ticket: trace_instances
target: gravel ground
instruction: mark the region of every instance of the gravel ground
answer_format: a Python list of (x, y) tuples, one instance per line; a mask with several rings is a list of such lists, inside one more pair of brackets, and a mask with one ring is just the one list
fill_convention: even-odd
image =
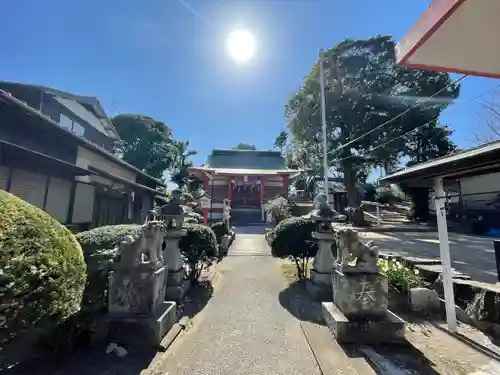
[[(280, 262), (268, 256), (270, 252), (263, 235), (251, 234), (238, 234), (232, 248), (239, 250), (239, 256), (227, 257), (219, 266), (220, 275), (215, 287), (215, 294), (203, 311), (194, 318), (192, 327), (179, 339), (173, 345), (166, 356), (147, 372), (151, 374), (180, 375), (237, 374), (303, 374), (314, 375), (320, 373), (311, 351), (301, 330), (299, 322), (280, 305), (278, 297), (285, 284), (279, 272)], [(242, 256), (242, 250), (247, 250), (250, 256)]]

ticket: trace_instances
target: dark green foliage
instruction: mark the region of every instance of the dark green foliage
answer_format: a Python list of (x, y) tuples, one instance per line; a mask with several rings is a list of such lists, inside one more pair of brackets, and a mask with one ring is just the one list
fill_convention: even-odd
[(216, 236), (217, 242), (219, 244), (220, 244), (223, 236), (228, 234), (229, 232), (226, 223), (222, 222), (224, 221), (218, 221), (220, 222), (213, 223), (211, 226), (211, 228), (214, 232)]
[(282, 221), (290, 217), (291, 217), (291, 213), (289, 201), (285, 198), (281, 196), (267, 201), (264, 206), (268, 222), (271, 218), (276, 226), (278, 224)]
[(196, 218), (192, 217), (189, 217), (189, 216), (185, 218), (184, 223), (189, 224), (187, 223), (192, 224), (199, 224), (199, 222)]
[(181, 196), (181, 201), (185, 204), (189, 203), (194, 202), (194, 198), (193, 198), (192, 194), (185, 192), (183, 192)]
[(86, 269), (81, 247), (71, 232), (43, 211), (0, 189), (0, 348), (22, 333), (33, 332), (37, 330), (49, 330), (56, 326), (79, 310), (85, 283)]
[(130, 224), (132, 225), (116, 225), (99, 227), (91, 230), (79, 233), (76, 237), (82, 248), (87, 266), (87, 281), (82, 302), (82, 310), (97, 314), (102, 313), (107, 311), (108, 277), (113, 265), (119, 258), (119, 245), (129, 235), (136, 238), (141, 234), (141, 225)]
[(365, 188), (364, 196), (364, 200), (372, 202), (376, 201), (377, 197), (377, 190), (375, 185), (373, 184), (367, 184)]
[(217, 258), (218, 248), (216, 237), (214, 232), (210, 227), (200, 224), (190, 224), (186, 224), (187, 233), (179, 242), (179, 246), (182, 254), (189, 268), (187, 271), (187, 275), (191, 282), (197, 282), (202, 270), (208, 266)]
[(389, 188), (382, 188), (378, 193), (377, 199), (378, 203), (385, 204), (393, 204), (402, 202), (402, 199), (393, 193), (393, 191)]
[(115, 154), (122, 158), (129, 163), (153, 177), (161, 179), (166, 170), (171, 171), (172, 181), (177, 183), (181, 187), (190, 182), (190, 178), (187, 169), (193, 164), (187, 159), (191, 156), (196, 154), (196, 151), (188, 149), (190, 143), (173, 139), (172, 132), (170, 128), (165, 124), (150, 117), (136, 114), (121, 114), (112, 118), (112, 122), (118, 133), (122, 141), (115, 149)]
[[(326, 85), (325, 90), (327, 133), (328, 164), (344, 178), (350, 207), (358, 208), (360, 202), (355, 183), (363, 180), (372, 166), (382, 166), (388, 174), (397, 167), (402, 157), (407, 156), (411, 161), (425, 158), (434, 158), (455, 148), (449, 139), (450, 130), (438, 125), (438, 116), (459, 95), (459, 83), (453, 83), (448, 73), (399, 68), (395, 63), (395, 43), (389, 36), (377, 36), (364, 40), (346, 39), (324, 53), (323, 60)], [(319, 87), (319, 63), (316, 63), (300, 88), (290, 100), (285, 109), (285, 116), (288, 123), (290, 146), (286, 158), (303, 169), (311, 168), (316, 175), (323, 175), (322, 160), (323, 153)], [(432, 96), (434, 100), (421, 100)], [(360, 215), (358, 222), (364, 218)]]
[(291, 217), (280, 222), (268, 237), (271, 248), (272, 254), (275, 257), (284, 259), (287, 258), (293, 261), (297, 267), (297, 272), (299, 279), (303, 279), (307, 276), (306, 267), (309, 259), (315, 256), (318, 250), (317, 243), (312, 237), (312, 234), (315, 230), (315, 221), (301, 217)]
[(197, 221), (195, 222), (197, 223), (203, 223), (203, 216), (196, 212), (193, 211), (188, 213), (187, 218), (191, 218)]
[(279, 135), (277, 136), (273, 145), (273, 147), (278, 148), (280, 148), (282, 155), (288, 139), (288, 135), (286, 131), (281, 131)]
[[(189, 148), (189, 142), (179, 141), (174, 141), (174, 145), (177, 150), (176, 155), (174, 159), (171, 181), (177, 184), (180, 189), (187, 185), (189, 189), (196, 190), (199, 186), (200, 181), (193, 177), (191, 177), (187, 169), (193, 165), (189, 158), (197, 154), (197, 151), (191, 150)], [(191, 195), (191, 201), (194, 200)]]

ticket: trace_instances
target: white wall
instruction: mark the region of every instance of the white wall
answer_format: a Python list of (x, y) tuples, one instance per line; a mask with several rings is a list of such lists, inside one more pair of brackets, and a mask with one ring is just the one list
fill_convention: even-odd
[[(461, 192), (463, 196), (463, 200), (468, 208), (476, 207), (478, 208), (487, 207), (486, 204), (495, 200), (500, 192), (500, 173), (491, 173), (472, 177), (468, 177), (460, 179)], [(490, 192), (492, 193), (486, 194), (471, 195), (469, 194), (486, 193)]]
[[(98, 169), (113, 175), (127, 179), (127, 180), (135, 182), (136, 180), (137, 173), (119, 165), (94, 152), (83, 147), (79, 147), (78, 150), (76, 165), (87, 170), (89, 166), (91, 166)], [(95, 182), (107, 185), (111, 185), (111, 181), (97, 176), (90, 176), (85, 179), (79, 178), (79, 180), (87, 182)]]

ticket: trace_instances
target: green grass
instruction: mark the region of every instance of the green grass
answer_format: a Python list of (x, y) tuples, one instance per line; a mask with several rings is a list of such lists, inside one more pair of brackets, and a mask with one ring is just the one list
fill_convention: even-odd
[[(294, 281), (298, 280), (297, 269), (295, 264), (288, 261), (287, 262), (287, 263), (281, 265), (281, 272), (284, 277), (289, 281)], [(310, 260), (307, 265), (306, 270), (307, 268), (307, 277), (309, 277), (310, 271), (312, 269), (313, 265), (313, 260)]]

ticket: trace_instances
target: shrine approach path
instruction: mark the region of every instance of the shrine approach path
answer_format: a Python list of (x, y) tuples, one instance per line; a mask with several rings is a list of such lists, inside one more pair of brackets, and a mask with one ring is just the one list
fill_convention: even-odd
[(286, 287), (286, 283), (280, 272), (281, 261), (273, 258), (263, 235), (264, 227), (238, 227), (236, 238), (229, 251), (229, 256), (218, 264), (218, 277), (215, 283), (213, 296), (205, 307), (192, 321), (192, 325), (169, 349), (155, 370), (154, 374), (183, 375), (229, 375), (258, 374), (289, 375), (298, 374), (319, 375), (320, 371), (300, 327), (300, 323), (279, 304), (279, 293)]

